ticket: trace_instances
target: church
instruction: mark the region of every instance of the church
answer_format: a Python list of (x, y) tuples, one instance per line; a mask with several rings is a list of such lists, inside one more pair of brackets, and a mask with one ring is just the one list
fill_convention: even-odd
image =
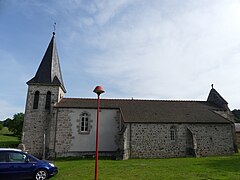
[[(204, 101), (164, 100), (116, 99), (101, 99), (99, 139), (99, 156), (106, 156), (115, 157), (119, 159), (142, 158), (192, 157), (223, 155), (228, 155), (233, 154), (236, 149), (235, 142), (235, 130), (233, 117), (228, 107), (227, 101), (214, 89), (212, 84), (208, 97)], [(34, 77), (27, 81), (28, 89), (26, 101), (25, 114), (23, 130), (22, 143), (28, 152), (38, 157), (51, 158), (74, 156), (90, 157), (95, 155), (95, 148), (97, 105), (97, 99), (85, 98), (65, 98), (66, 89), (63, 81), (55, 39), (55, 33), (54, 31), (51, 40)]]

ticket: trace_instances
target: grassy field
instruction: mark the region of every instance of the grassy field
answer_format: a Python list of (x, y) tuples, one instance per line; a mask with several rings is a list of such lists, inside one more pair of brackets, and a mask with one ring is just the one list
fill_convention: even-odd
[[(181, 158), (159, 159), (134, 159), (122, 161), (112, 160), (99, 160), (99, 180), (123, 180), (121, 179), (130, 180), (163, 180), (167, 179), (178, 180), (204, 180), (213, 179), (217, 180), (226, 179), (240, 180), (240, 153), (232, 156), (215, 157), (195, 158)], [(59, 159), (55, 160), (55, 164), (59, 167), (59, 173), (51, 179), (60, 180), (90, 180), (94, 179), (95, 160), (91, 160), (72, 158), (67, 158), (63, 159)], [(16, 147), (20, 142), (18, 138), (13, 136), (6, 127), (0, 133), (0, 147)]]
[[(216, 157), (194, 158), (181, 158), (159, 159), (133, 159), (124, 161), (108, 160), (99, 160), (99, 180), (120, 180), (124, 179), (129, 180), (146, 180), (175, 179), (179, 180), (180, 179), (201, 180), (214, 179), (218, 180), (223, 179), (240, 179), (240, 153), (232, 156)], [(94, 170), (95, 162), (94, 160), (72, 159), (55, 160), (55, 164), (59, 167), (59, 174), (52, 178), (58, 180), (74, 180), (78, 179), (83, 180), (90, 180), (94, 179)]]
[(20, 141), (17, 137), (13, 136), (13, 134), (7, 130), (9, 129), (5, 127), (0, 131), (0, 147), (9, 147), (13, 148), (17, 147), (20, 142)]

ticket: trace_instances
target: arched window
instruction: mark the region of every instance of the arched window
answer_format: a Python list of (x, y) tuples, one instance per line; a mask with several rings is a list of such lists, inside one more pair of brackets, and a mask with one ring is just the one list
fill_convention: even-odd
[(176, 129), (173, 125), (170, 129), (170, 139), (171, 141), (175, 141), (176, 139)]
[(91, 128), (92, 130), (92, 126), (93, 120), (91, 118), (91, 114), (89, 112), (85, 111), (84, 111), (82, 112), (81, 112), (78, 119), (76, 119), (77, 123), (77, 125), (78, 133), (84, 135), (90, 134)]
[(34, 95), (33, 109), (38, 109), (39, 95), (39, 91), (36, 91)]
[(89, 121), (88, 114), (87, 113), (83, 113), (81, 117), (81, 123), (80, 121), (81, 125), (80, 123), (81, 127), (79, 128), (81, 128), (81, 132), (88, 132), (89, 130)]
[(45, 109), (50, 109), (51, 99), (51, 93), (52, 92), (48, 91), (46, 96), (46, 100)]

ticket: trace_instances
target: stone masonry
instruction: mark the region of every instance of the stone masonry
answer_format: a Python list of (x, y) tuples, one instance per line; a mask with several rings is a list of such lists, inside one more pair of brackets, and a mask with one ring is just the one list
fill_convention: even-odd
[[(125, 133), (124, 134), (124, 150), (123, 159), (136, 158), (155, 158), (178, 157), (184, 157), (189, 156), (188, 148), (192, 148), (188, 143), (188, 128), (196, 135), (197, 149), (197, 154), (200, 156), (223, 155), (226, 155), (234, 153), (233, 140), (231, 132), (231, 125), (221, 124), (162, 124), (130, 123), (132, 124), (127, 124)], [(174, 126), (176, 130), (176, 137), (175, 141), (171, 141), (170, 136), (170, 128)]]
[[(22, 141), (25, 146), (27, 151), (32, 154), (37, 156), (38, 157), (42, 157), (43, 155), (44, 139), (44, 133), (45, 135), (45, 147), (48, 152), (50, 137), (50, 129), (55, 126), (53, 126), (52, 121), (53, 111), (52, 113), (54, 103), (58, 102), (63, 96), (64, 93), (63, 93), (62, 89), (58, 86), (46, 86), (40, 85), (42, 86), (34, 85), (29, 85), (26, 104), (25, 113), (23, 133), (23, 137)], [(40, 91), (39, 97), (38, 109), (33, 109), (33, 107), (34, 95), (36, 91)], [(51, 93), (51, 105), (50, 109), (45, 109), (46, 97), (48, 91), (52, 92)]]
[[(96, 118), (96, 109), (88, 109), (82, 108), (78, 109), (74, 108), (54, 108), (55, 113), (54, 118), (55, 123), (51, 124), (56, 127), (50, 129), (50, 134), (51, 139), (49, 149), (49, 157), (52, 158), (56, 157), (77, 156), (95, 156)], [(119, 148), (120, 137), (119, 132), (119, 111), (116, 109), (101, 109), (100, 117), (99, 134), (99, 154), (106, 156), (116, 156), (116, 153)], [(90, 127), (88, 132), (82, 132), (79, 130), (80, 126), (80, 120), (82, 112), (89, 114), (89, 127)]]

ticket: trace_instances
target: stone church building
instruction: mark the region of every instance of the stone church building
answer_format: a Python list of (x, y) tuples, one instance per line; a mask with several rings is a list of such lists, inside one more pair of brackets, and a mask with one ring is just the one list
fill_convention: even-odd
[[(235, 133), (232, 115), (228, 107), (228, 102), (212, 87), (206, 101), (185, 101), (163, 100), (109, 99), (101, 99), (100, 125), (99, 136), (99, 156), (114, 156), (121, 159), (138, 158), (154, 158), (177, 157), (225, 155), (234, 153), (235, 145)], [(25, 113), (22, 142), (28, 152), (39, 157), (53, 158), (71, 156), (93, 156), (95, 153), (95, 140), (97, 105), (97, 99), (81, 98), (64, 98), (66, 91), (62, 77), (55, 39), (55, 33), (54, 33), (36, 73), (34, 77), (27, 82), (28, 88)]]

